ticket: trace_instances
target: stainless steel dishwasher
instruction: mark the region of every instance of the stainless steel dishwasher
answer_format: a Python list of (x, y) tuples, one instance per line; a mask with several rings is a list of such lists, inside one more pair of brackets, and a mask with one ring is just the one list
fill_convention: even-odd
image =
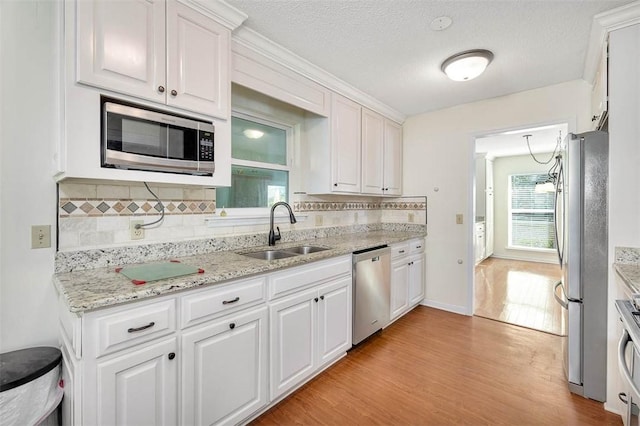
[(356, 345), (389, 323), (390, 315), (390, 248), (385, 245), (355, 252), (353, 254), (353, 321), (352, 344)]

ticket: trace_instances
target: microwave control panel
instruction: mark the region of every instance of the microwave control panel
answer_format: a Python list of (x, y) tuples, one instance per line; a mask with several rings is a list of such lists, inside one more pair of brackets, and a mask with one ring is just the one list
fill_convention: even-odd
[(212, 132), (204, 131), (199, 131), (199, 160), (203, 161), (214, 162), (214, 146), (213, 139), (214, 135)]

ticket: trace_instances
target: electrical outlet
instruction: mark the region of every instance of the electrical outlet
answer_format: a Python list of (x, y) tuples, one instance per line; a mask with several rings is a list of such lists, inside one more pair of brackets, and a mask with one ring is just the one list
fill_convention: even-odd
[(323, 224), (323, 216), (321, 215), (317, 215), (315, 218), (315, 225), (318, 226), (322, 226)]
[(141, 228), (136, 228), (136, 225), (142, 225), (144, 222), (141, 220), (132, 220), (130, 223), (130, 236), (131, 240), (137, 240), (144, 239), (145, 235), (144, 228), (140, 227)]
[(415, 214), (413, 213), (408, 213), (408, 221), (409, 223), (413, 223), (415, 220)]
[(463, 224), (463, 214), (456, 214), (456, 224), (460, 225)]
[(51, 247), (51, 225), (41, 225), (37, 226), (31, 226), (31, 248), (35, 249), (42, 248), (47, 248)]

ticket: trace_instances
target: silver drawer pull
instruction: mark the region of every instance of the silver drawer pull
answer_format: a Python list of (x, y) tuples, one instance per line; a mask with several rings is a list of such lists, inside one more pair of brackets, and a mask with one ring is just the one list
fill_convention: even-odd
[(379, 261), (380, 259), (380, 257), (378, 256), (374, 257), (370, 260), (373, 262)]
[(225, 305), (235, 303), (239, 301), (240, 299), (241, 298), (237, 297), (231, 300), (226, 300), (222, 302), (224, 306)]
[(130, 328), (128, 329), (128, 333), (132, 333), (142, 331), (150, 328), (154, 326), (155, 324), (155, 322), (150, 322), (149, 324), (139, 327), (134, 328)]
[(403, 253), (406, 251), (404, 250), (399, 250), (399, 253)]
[(423, 248), (421, 247), (423, 246), (419, 245), (415, 247), (418, 249)]

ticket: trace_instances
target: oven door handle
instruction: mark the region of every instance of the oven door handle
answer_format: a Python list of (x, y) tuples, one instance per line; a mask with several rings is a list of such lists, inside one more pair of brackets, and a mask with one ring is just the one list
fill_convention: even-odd
[(633, 393), (638, 397), (640, 397), (640, 390), (634, 382), (631, 372), (630, 372), (626, 363), (625, 354), (626, 348), (629, 343), (632, 342), (631, 338), (627, 330), (624, 330), (619, 342), (618, 347), (618, 365), (623, 378), (627, 383), (630, 387)]
[[(554, 290), (553, 292), (555, 300), (565, 309), (568, 309), (568, 303), (566, 293), (565, 293), (562, 281), (558, 281), (554, 286)], [(557, 291), (558, 287), (560, 287), (562, 291), (564, 298), (565, 299), (561, 299), (558, 295)]]

